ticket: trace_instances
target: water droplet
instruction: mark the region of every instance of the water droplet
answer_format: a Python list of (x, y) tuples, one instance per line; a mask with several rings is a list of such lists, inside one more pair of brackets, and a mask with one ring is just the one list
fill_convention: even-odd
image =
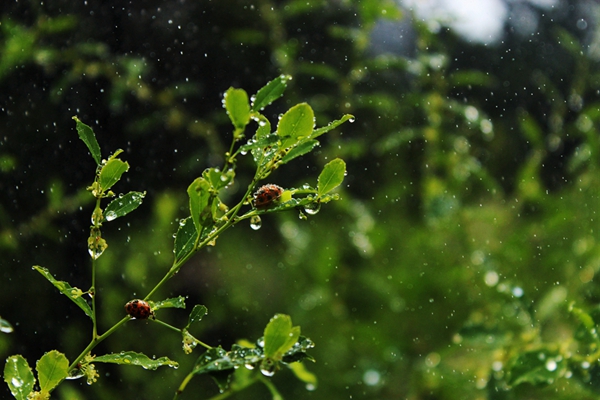
[(309, 215), (315, 215), (319, 212), (321, 207), (321, 203), (319, 202), (313, 202), (315, 203), (310, 203), (304, 206), (304, 212)]
[(276, 363), (269, 359), (264, 359), (260, 366), (260, 371), (264, 376), (271, 377), (275, 374), (276, 367)]
[(118, 216), (115, 211), (110, 211), (106, 213), (105, 216), (106, 221), (110, 222), (117, 218)]
[(551, 359), (550, 359), (546, 362), (545, 366), (548, 371), (555, 371), (557, 368), (557, 364), (555, 360)]
[(347, 120), (351, 123), (354, 123), (355, 122), (355, 118), (353, 117), (351, 118), (350, 118)]
[(315, 385), (311, 383), (307, 383), (305, 387), (307, 391), (312, 391), (316, 390), (316, 386)]
[(255, 368), (253, 364), (245, 364), (245, 368), (249, 370), (253, 370)]
[(0, 332), (6, 333), (10, 333), (13, 332), (13, 328), (11, 324), (7, 321), (3, 319), (0, 318)]
[(308, 218), (306, 214), (305, 214), (303, 210), (300, 210), (299, 213), (299, 219), (302, 220), (307, 220)]
[(363, 381), (366, 385), (370, 386), (374, 386), (378, 384), (380, 382), (381, 376), (379, 372), (373, 369), (368, 369), (370, 370), (365, 371), (363, 375)]
[(73, 380), (81, 378), (86, 375), (81, 371), (83, 370), (79, 368), (75, 368), (69, 372), (69, 374), (65, 379), (69, 380)]
[(258, 230), (261, 228), (262, 224), (262, 222), (260, 216), (256, 215), (254, 216), (252, 216), (250, 220), (250, 227), (254, 230)]

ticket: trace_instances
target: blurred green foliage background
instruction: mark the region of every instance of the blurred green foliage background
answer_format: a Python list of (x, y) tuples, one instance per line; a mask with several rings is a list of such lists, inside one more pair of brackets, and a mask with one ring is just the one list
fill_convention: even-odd
[[(232, 131), (220, 100), (228, 86), (242, 87), (251, 93), (282, 72), (293, 76), (280, 111), (303, 100), (315, 109), (318, 126), (351, 112), (357, 120), (330, 133), (319, 150), (271, 175), (271, 182), (290, 188), (314, 180), (325, 162), (339, 156), (347, 161), (348, 175), (341, 191), (342, 201), (331, 203), (306, 222), (293, 213), (266, 216), (259, 232), (240, 225), (220, 237), (215, 247), (194, 257), (157, 297), (188, 296), (188, 304), (205, 304), (209, 312), (195, 336), (210, 344), (228, 347), (240, 338), (256, 339), (274, 313), (287, 313), (317, 345), (312, 353), (317, 362), (305, 365), (319, 377), (319, 388), (310, 392), (286, 370), (273, 378), (285, 398), (344, 399), (595, 399), (600, 394), (600, 342), (595, 331), (600, 312), (595, 274), (600, 270), (599, 222), (600, 198), (599, 6), (587, 1), (564, 1), (549, 9), (529, 7), (539, 20), (534, 33), (521, 35), (506, 22), (503, 41), (486, 45), (464, 40), (452, 30), (414, 17), (411, 11), (391, 1), (258, 0), (106, 2), (51, 0), (2, 3), (0, 13), (0, 315), (12, 323), (16, 333), (0, 335), (0, 355), (23, 354), (31, 363), (54, 347), (73, 358), (87, 345), (91, 329), (88, 319), (30, 267), (39, 264), (78, 288), (89, 287), (89, 258), (86, 247), (92, 198), (84, 189), (93, 179), (95, 165), (76, 135), (72, 115), (93, 126), (105, 155), (120, 147), (132, 168), (116, 190), (148, 191), (144, 205), (114, 226), (104, 227), (109, 248), (99, 261), (98, 298), (101, 330), (124, 316), (123, 306), (130, 298), (144, 296), (170, 266), (177, 219), (187, 215), (186, 186), (207, 167), (219, 165)], [(184, 356), (177, 335), (154, 324), (130, 323), (96, 349), (96, 353), (131, 350), (178, 360), (181, 368), (152, 371), (100, 364), (100, 380), (91, 387), (80, 381), (65, 382), (56, 392), (56, 399), (170, 398), (200, 352)], [(182, 398), (207, 398), (219, 392), (209, 378), (194, 379)], [(188, 313), (174, 309), (159, 317), (183, 327)], [(268, 389), (257, 386), (232, 398), (268, 398)], [(240, 164), (237, 179), (240, 190), (251, 178), (252, 166)], [(403, 37), (403, 48), (388, 50), (378, 46)], [(270, 118), (277, 120), (277, 102)]]

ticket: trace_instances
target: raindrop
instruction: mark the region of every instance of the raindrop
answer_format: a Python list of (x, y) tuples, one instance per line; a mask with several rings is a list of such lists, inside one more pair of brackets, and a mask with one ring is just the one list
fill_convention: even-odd
[(381, 377), (379, 372), (375, 370), (371, 369), (368, 369), (363, 375), (363, 380), (365, 384), (369, 386), (373, 386), (377, 385), (380, 381)]
[(23, 380), (13, 377), (11, 380), (12, 386), (16, 388), (22, 387), (24, 383)]
[(308, 218), (306, 214), (305, 215), (304, 211), (300, 210), (299, 213), (299, 219), (302, 220), (307, 220)]
[(557, 368), (557, 364), (555, 360), (551, 359), (550, 359), (546, 362), (545, 366), (548, 371), (555, 371)]
[(263, 362), (261, 365), (260, 370), (263, 375), (268, 377), (272, 377), (275, 373), (275, 366), (276, 365), (271, 362), (267, 363)]
[(105, 218), (108, 222), (112, 221), (118, 217), (115, 211), (109, 211), (105, 214)]
[(256, 215), (254, 216), (252, 216), (250, 220), (250, 227), (254, 230), (259, 230), (262, 226), (262, 222), (260, 216)]
[(313, 202), (315, 203), (310, 203), (304, 206), (304, 212), (309, 215), (315, 215), (319, 212), (321, 207), (321, 203), (319, 202)]
[(0, 332), (6, 333), (10, 333), (13, 332), (13, 328), (11, 324), (7, 321), (3, 319), (0, 318)]
[(348, 122), (353, 123), (355, 122), (355, 118), (353, 117), (351, 118), (350, 119), (349, 117)]
[(83, 370), (79, 368), (75, 368), (69, 372), (69, 374), (65, 379), (69, 380), (73, 380), (81, 378), (86, 375), (81, 371)]

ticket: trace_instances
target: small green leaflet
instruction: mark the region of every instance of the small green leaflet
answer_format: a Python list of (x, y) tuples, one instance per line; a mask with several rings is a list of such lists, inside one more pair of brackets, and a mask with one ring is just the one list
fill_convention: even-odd
[(45, 353), (37, 363), (36, 366), (40, 388), (42, 393), (48, 393), (54, 389), (58, 384), (68, 376), (68, 371), (69, 363), (65, 355), (55, 350)]
[(207, 216), (212, 216), (212, 212), (209, 204), (211, 199), (211, 195), (210, 191), (211, 185), (205, 178), (196, 178), (190, 185), (187, 190), (189, 198), (190, 212), (197, 232), (201, 232), (204, 225), (205, 225)]
[(300, 335), (300, 327), (293, 327), (292, 324), (291, 317), (283, 314), (276, 314), (267, 325), (264, 331), (264, 351), (265, 357), (278, 361), (282, 359), (283, 355), (297, 342)]
[(103, 165), (99, 175), (99, 183), (101, 190), (105, 192), (111, 188), (115, 184), (119, 181), (123, 173), (129, 170), (129, 164), (117, 158), (111, 158)]
[(252, 111), (259, 111), (280, 97), (281, 97), (287, 86), (287, 82), (292, 79), (290, 75), (281, 75), (268, 83), (256, 93), (256, 95), (252, 96)]
[(349, 114), (345, 114), (341, 119), (330, 122), (329, 124), (323, 127), (314, 130), (311, 136), (311, 139), (315, 139), (315, 138), (324, 134), (336, 128), (342, 124), (347, 121), (353, 122), (355, 118), (353, 115)]
[(200, 322), (202, 319), (208, 312), (207, 308), (203, 305), (195, 305), (192, 311), (189, 316), (188, 322), (185, 328), (183, 329), (189, 329), (192, 324), (195, 323)]
[(177, 362), (173, 361), (166, 357), (155, 359), (150, 358), (144, 354), (131, 351), (123, 351), (125, 352), (107, 354), (95, 358), (93, 362), (113, 363), (116, 364), (142, 366), (144, 369), (155, 370), (159, 367), (166, 366), (177, 368), (179, 364)]
[(33, 268), (41, 274), (51, 283), (57, 288), (58, 288), (61, 293), (65, 295), (78, 306), (83, 310), (88, 317), (92, 318), (92, 311), (89, 305), (81, 295), (83, 293), (80, 289), (71, 287), (71, 285), (64, 281), (59, 281), (54, 278), (47, 268), (39, 266), (33, 266)]
[(146, 194), (146, 192), (136, 192), (132, 191), (124, 195), (120, 195), (120, 196), (109, 203), (104, 211), (104, 216), (105, 220), (109, 222), (115, 219), (128, 214), (138, 208), (142, 203), (142, 201)]
[(223, 103), (232, 123), (237, 130), (243, 130), (250, 120), (250, 107), (247, 93), (242, 89), (237, 89), (230, 87), (225, 93)]
[(198, 235), (192, 218), (188, 217), (180, 221), (179, 228), (176, 234), (174, 246), (175, 260), (179, 260), (183, 258), (193, 251), (195, 242)]
[(280, 119), (277, 128), (277, 133), (282, 141), (281, 148), (295, 147), (302, 139), (308, 138), (313, 133), (313, 129), (315, 125), (315, 119), (314, 112), (308, 104), (304, 103), (300, 103), (290, 108)]
[(7, 358), (4, 370), (4, 380), (8, 385), (13, 396), (18, 400), (27, 400), (28, 395), (32, 392), (35, 383), (35, 379), (32, 371), (25, 358), (20, 355), (14, 355)]
[(346, 165), (344, 161), (338, 158), (333, 160), (324, 166), (324, 167), (318, 178), (318, 197), (328, 193), (334, 189), (342, 183), (346, 172)]
[(93, 131), (90, 127), (79, 120), (77, 116), (73, 116), (72, 118), (76, 123), (76, 128), (79, 136), (81, 140), (85, 143), (89, 150), (92, 156), (99, 166), (101, 162), (101, 152), (100, 148)]
[(185, 309), (185, 299), (183, 296), (179, 296), (175, 298), (171, 298), (156, 302), (153, 302), (152, 307), (153, 310), (157, 310), (163, 308), (178, 308)]

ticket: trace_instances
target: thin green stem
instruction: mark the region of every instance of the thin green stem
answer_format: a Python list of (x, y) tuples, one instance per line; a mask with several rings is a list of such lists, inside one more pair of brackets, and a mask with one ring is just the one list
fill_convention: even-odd
[[(171, 325), (163, 321), (156, 319), (150, 319), (150, 321), (160, 324), (167, 328), (175, 331), (181, 334), (183, 334), (183, 330), (174, 326)], [(205, 343), (190, 335), (197, 343), (209, 350), (213, 347)]]
[(89, 353), (100, 343), (108, 337), (118, 329), (118, 328), (131, 319), (128, 315), (119, 321), (103, 334), (97, 337), (91, 341), (88, 345), (72, 363), (69, 367), (69, 371), (73, 370), (82, 359)]
[[(97, 330), (97, 325), (96, 302), (96, 288), (95, 290), (96, 282), (96, 258), (92, 256), (92, 263), (91, 286), (90, 291), (91, 295), (92, 305), (92, 319), (93, 325), (92, 338), (92, 342), (98, 337)], [(101, 201), (101, 197), (96, 198), (96, 205), (94, 211), (94, 215), (96, 212), (96, 210), (100, 209)], [(94, 228), (100, 229), (101, 222), (94, 218)]]

